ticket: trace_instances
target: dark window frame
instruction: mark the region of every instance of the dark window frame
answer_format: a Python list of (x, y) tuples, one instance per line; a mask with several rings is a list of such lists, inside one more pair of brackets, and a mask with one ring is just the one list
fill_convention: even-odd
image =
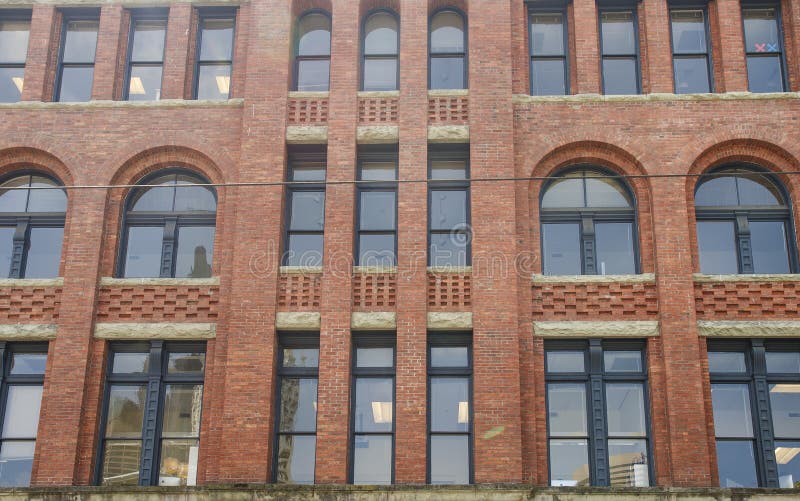
[[(400, 21), (400, 17), (394, 10), (387, 8), (379, 8), (368, 11), (361, 21), (360, 50), (360, 75), (359, 91), (369, 91), (366, 88), (366, 76), (365, 72), (366, 60), (371, 59), (386, 59), (393, 58), (396, 62), (396, 80), (394, 89), (379, 91), (376, 92), (385, 92), (398, 91), (400, 84), (400, 40), (401, 42), (400, 33), (401, 26)], [(381, 13), (385, 13), (393, 17), (395, 20), (397, 28), (396, 32), (397, 38), (397, 52), (392, 54), (366, 54), (366, 35), (367, 37), (366, 27), (369, 20), (374, 16)]]
[[(705, 58), (708, 75), (709, 93), (715, 93), (715, 86), (713, 56), (711, 35), (707, 1), (699, 1), (694, 3), (690, 2), (670, 2), (668, 5), (668, 15), (670, 18), (670, 48), (672, 57), (673, 75), (673, 85), (674, 93), (678, 94), (677, 83), (677, 79), (675, 76), (675, 59), (697, 59), (701, 57)], [(686, 53), (676, 54), (674, 45), (672, 23), (671, 15), (673, 11), (690, 11), (693, 10), (698, 10), (703, 13), (704, 31), (705, 36), (706, 52)]]
[[(436, 58), (451, 58), (460, 57), (463, 61), (463, 86), (458, 88), (448, 89), (446, 90), (460, 90), (469, 88), (469, 72), (468, 68), (469, 52), (468, 19), (467, 15), (460, 9), (454, 6), (447, 6), (436, 9), (429, 17), (428, 22), (428, 90), (432, 89), (431, 72), (432, 60)], [(452, 12), (460, 16), (463, 22), (463, 36), (464, 50), (461, 52), (433, 52), (431, 47), (432, 29), (432, 24), (435, 17), (440, 13)]]
[[(472, 262), (471, 207), (471, 191), (470, 152), (469, 145), (435, 147), (431, 145), (428, 151), (428, 187), (427, 202), (429, 208), (427, 218), (427, 232), (428, 266), (448, 266), (446, 265), (437, 265), (432, 262), (433, 255), (432, 248), (432, 236), (443, 234), (452, 234), (453, 230), (434, 230), (432, 224), (432, 204), (434, 191), (463, 191), (466, 195), (466, 217), (465, 228), (457, 233), (465, 238), (467, 242), (465, 249), (466, 254), (464, 266), (471, 266)], [(465, 180), (445, 180), (432, 178), (432, 163), (438, 160), (463, 160), (465, 164)]]
[(790, 85), (788, 72), (789, 68), (786, 58), (785, 37), (785, 33), (783, 23), (783, 16), (780, 2), (768, 0), (763, 2), (751, 1), (745, 1), (740, 4), (740, 9), (742, 28), (742, 38), (744, 46), (745, 58), (745, 69), (748, 79), (748, 91), (749, 89), (749, 72), (747, 72), (747, 60), (751, 57), (758, 57), (774, 55), (775, 53), (769, 53), (747, 52), (744, 17), (744, 11), (747, 10), (775, 9), (776, 15), (776, 22), (778, 30), (778, 37), (780, 52), (779, 59), (782, 75), (782, 84), (783, 88), (781, 92), (786, 92), (790, 91)]
[[(638, 8), (640, 0), (627, 2), (623, 1), (617, 2), (599, 3), (597, 8), (600, 63), (600, 76), (602, 93), (607, 95), (603, 68), (605, 60), (634, 60), (635, 67), (637, 95), (642, 94), (643, 90), (642, 85), (641, 58), (641, 41), (640, 37)], [(605, 13), (615, 13), (632, 12), (632, 21), (634, 30), (635, 50), (633, 54), (625, 54), (605, 55), (603, 48), (603, 28), (602, 15)]]
[(326, 10), (319, 8), (314, 8), (305, 11), (298, 17), (295, 26), (295, 32), (293, 44), (294, 50), (293, 73), (292, 77), (293, 81), (292, 88), (293, 91), (298, 91), (299, 79), (299, 70), (301, 62), (306, 61), (329, 61), (328, 88), (325, 92), (329, 92), (330, 88), (330, 71), (331, 51), (329, 50), (327, 55), (320, 54), (312, 55), (299, 55), (300, 27), (302, 21), (306, 16), (313, 15), (322, 15), (328, 18), (330, 28), (329, 31), (332, 43), (332, 14)]
[[(318, 231), (308, 230), (291, 230), (292, 214), (292, 203), (294, 194), (300, 192), (310, 192), (321, 193), (326, 197), (326, 180), (316, 181), (293, 181), (292, 177), (294, 164), (313, 163), (322, 163), (327, 179), (327, 151), (323, 148), (313, 148), (311, 149), (289, 153), (286, 174), (286, 201), (284, 210), (283, 241), (281, 261), (282, 266), (288, 266), (288, 260), (290, 249), (290, 237), (294, 235), (319, 235), (323, 237), (323, 246), (320, 250), (320, 267), (324, 253), (324, 222), (323, 229)], [(323, 218), (325, 208), (323, 203)]]
[[(150, 8), (152, 9), (130, 9), (130, 28), (129, 28), (124, 85), (123, 92), (123, 100), (130, 101), (130, 84), (133, 67), (160, 67), (162, 70), (162, 89), (163, 87), (163, 69), (165, 60), (166, 46), (166, 35), (168, 24), (168, 9)], [(133, 61), (133, 46), (137, 23), (141, 21), (163, 21), (165, 31), (164, 50), (159, 61)]]
[[(571, 95), (570, 82), (571, 70), (569, 48), (569, 24), (567, 4), (568, 0), (563, 2), (557, 1), (529, 3), (527, 8), (528, 18), (527, 26), (528, 36), (529, 78), (529, 91), (530, 95), (541, 95), (534, 93), (533, 82), (533, 64), (535, 60), (563, 60), (564, 66), (564, 71), (565, 95)], [(545, 15), (548, 14), (557, 14), (562, 15), (562, 23), (564, 51), (563, 56), (535, 56), (532, 51), (532, 20), (534, 15)]]
[[(377, 235), (393, 235), (394, 248), (392, 250), (392, 264), (381, 266), (396, 267), (398, 260), (398, 221), (399, 213), (398, 186), (399, 156), (398, 145), (394, 144), (387, 147), (380, 145), (372, 147), (361, 147), (358, 152), (356, 194), (355, 229), (354, 257), (358, 266), (365, 266), (361, 261), (361, 249), (360, 241), (362, 235), (372, 234)], [(361, 193), (370, 192), (393, 192), (395, 200), (394, 217), (394, 230), (361, 230)], [(395, 181), (362, 181), (362, 170), (364, 162), (393, 162), (395, 167)]]
[[(225, 100), (230, 100), (233, 88), (234, 76), (234, 60), (236, 53), (236, 44), (238, 20), (238, 7), (202, 7), (197, 9), (198, 13), (198, 17), (196, 29), (197, 34), (196, 38), (192, 90), (192, 100), (198, 100), (200, 69), (203, 66), (229, 66), (230, 82), (228, 95)], [(233, 31), (231, 37), (231, 58), (226, 60), (201, 60), (201, 55), (203, 24), (205, 20), (220, 20), (231, 19), (233, 22)]]
[[(57, 67), (55, 78), (53, 100), (55, 102), (60, 102), (61, 86), (64, 68), (90, 68), (94, 69), (96, 65), (96, 56), (97, 44), (99, 41), (100, 28), (99, 24), (100, 20), (100, 13), (99, 9), (66, 9), (61, 11), (62, 15)], [(63, 59), (65, 48), (67, 29), (68, 24), (75, 21), (95, 21), (98, 23), (97, 38), (95, 44), (95, 57), (92, 63), (65, 63)], [(94, 72), (91, 85), (93, 88), (94, 82)], [(91, 97), (92, 89), (90, 89), (90, 101)]]
[[(32, 10), (18, 9), (2, 9), (0, 12), (0, 21), (27, 21), (29, 24), (29, 45), (30, 43), (30, 24), (32, 17)], [(27, 62), (27, 52), (26, 54), (26, 60), (21, 63), (0, 63), (0, 69), (25, 69)], [(23, 73), (23, 81), (24, 79), (24, 71)]]

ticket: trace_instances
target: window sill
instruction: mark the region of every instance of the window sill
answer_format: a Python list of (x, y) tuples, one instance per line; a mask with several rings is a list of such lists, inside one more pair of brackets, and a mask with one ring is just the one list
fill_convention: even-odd
[(800, 282), (800, 274), (738, 274), (716, 275), (712, 275), (697, 273), (692, 275), (696, 283), (723, 282)]
[(393, 91), (360, 91), (356, 94), (358, 98), (391, 98), (400, 96), (399, 90), (395, 90)]
[(33, 287), (54, 287), (63, 286), (64, 282), (63, 277), (55, 277), (57, 278), (35, 279), (0, 279), (0, 288), (10, 288)]
[(596, 102), (639, 102), (680, 101), (728, 101), (751, 100), (795, 100), (800, 99), (800, 92), (762, 93), (739, 92), (723, 93), (683, 94), (661, 93), (622, 95), (583, 94), (554, 96), (533, 96), (525, 94), (514, 94), (513, 99), (514, 104), (544, 103), (551, 102), (556, 103), (560, 102), (569, 103)]
[(100, 287), (129, 286), (215, 286), (220, 284), (220, 277), (202, 278), (125, 278), (103, 277), (100, 280)]
[(472, 274), (472, 266), (430, 266), (426, 269), (429, 273), (438, 274)]
[(397, 266), (353, 266), (353, 273), (358, 274), (397, 274)]
[(578, 284), (583, 283), (655, 283), (655, 274), (651, 273), (645, 273), (641, 274), (621, 275), (548, 275), (534, 274), (531, 281), (536, 284), (555, 283), (574, 283)]
[(243, 106), (244, 100), (239, 98), (224, 100), (198, 100), (168, 99), (152, 101), (135, 101), (95, 100), (84, 102), (57, 102), (23, 101), (12, 103), (0, 103), (0, 109), (21, 109), (26, 110), (45, 109), (49, 110), (70, 109), (96, 109), (119, 108), (182, 108), (205, 107), (226, 107), (239, 108)]
[(319, 267), (289, 266), (280, 266), (280, 274), (295, 275), (319, 274), (323, 273), (323, 267)]
[(428, 97), (440, 97), (463, 96), (469, 96), (469, 89), (436, 89), (434, 90), (428, 90)]
[(288, 94), (289, 99), (326, 99), (330, 96), (328, 91), (290, 91)]

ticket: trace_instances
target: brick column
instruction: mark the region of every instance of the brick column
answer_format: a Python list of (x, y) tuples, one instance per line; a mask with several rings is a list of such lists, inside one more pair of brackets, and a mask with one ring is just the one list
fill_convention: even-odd
[[(192, 3), (175, 3), (170, 6), (165, 45), (164, 65), (162, 81), (162, 99), (183, 99), (186, 80), (192, 76), (188, 74), (188, 70), (191, 66), (188, 61), (190, 51), (189, 44), (192, 28), (191, 24), (192, 16)], [(247, 20), (239, 19), (239, 23), (243, 24)]]
[(717, 7), (716, 26), (712, 28), (712, 34), (715, 27), (721, 42), (721, 61), (715, 61), (715, 65), (721, 65), (722, 69), (724, 92), (748, 91), (748, 84), (746, 64), (744, 49), (743, 29), (740, 4), (738, 0), (718, 0), (715, 2)]
[(784, 37), (784, 41), (787, 46), (785, 50), (788, 68), (788, 73), (791, 91), (800, 91), (800, 1), (794, 0), (783, 0), (781, 3), (781, 12), (783, 17)]
[(55, 8), (49, 5), (37, 4), (33, 6), (27, 55), (26, 60), (24, 87), (21, 97), (21, 101), (50, 101), (52, 97), (52, 91), (48, 93), (46, 89), (52, 89), (52, 82), (48, 82), (52, 46), (58, 46), (58, 41), (55, 35), (60, 30), (58, 24), (58, 16)]
[(601, 92), (599, 49), (598, 13), (595, 0), (574, 0), (573, 4), (574, 22), (574, 29), (572, 35), (575, 40), (576, 67), (574, 71), (577, 73), (577, 86), (575, 94), (588, 94)]
[(92, 95), (92, 100), (110, 100), (114, 97), (117, 78), (117, 70), (119, 58), (123, 58), (127, 56), (119, 53), (121, 37), (126, 35), (121, 33), (123, 14), (123, 8), (119, 5), (104, 5), (101, 10), (95, 61)]
[(656, 93), (670, 93), (674, 92), (672, 60), (670, 37), (670, 28), (669, 11), (667, 3), (661, 0), (644, 0), (644, 20), (646, 40), (641, 41), (647, 46), (647, 60), (649, 92)]

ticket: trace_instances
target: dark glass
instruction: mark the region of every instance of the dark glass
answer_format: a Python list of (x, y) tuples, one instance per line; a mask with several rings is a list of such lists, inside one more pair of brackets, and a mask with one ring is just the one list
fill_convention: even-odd
[(291, 216), (289, 229), (297, 231), (322, 231), (324, 228), (324, 219), (325, 193), (320, 191), (293, 191), (291, 194)]
[(283, 348), (283, 359), (282, 361), (283, 367), (303, 367), (307, 368), (319, 366), (319, 348)]
[(638, 78), (635, 59), (630, 58), (612, 59), (605, 58), (602, 65), (604, 89), (604, 93), (610, 95), (625, 95), (638, 94)]
[(2, 433), (2, 439), (31, 439), (37, 436), (43, 387), (39, 385), (9, 385), (7, 389), (6, 404)]
[(12, 255), (13, 253), (13, 238), (16, 228), (14, 227), (0, 227), (0, 278), (8, 278), (10, 273)]
[(580, 229), (578, 224), (551, 224), (542, 224), (542, 231), (544, 266), (544, 275), (578, 275), (582, 274), (580, 243)]
[(431, 163), (431, 179), (440, 180), (467, 180), (467, 173), (466, 162), (462, 160), (433, 160)]
[(587, 435), (588, 431), (587, 422), (586, 389), (585, 384), (560, 383), (547, 385), (547, 399), (549, 432), (551, 436), (581, 437)]
[(59, 98), (59, 102), (85, 102), (90, 100), (91, 96), (94, 67), (63, 67), (62, 72), (60, 85)]
[(148, 185), (166, 185), (163, 187), (154, 187), (138, 188), (130, 205), (132, 211), (143, 212), (172, 212), (174, 207), (175, 188), (174, 190), (175, 178), (173, 174), (160, 177), (145, 182)]
[(322, 265), (323, 251), (323, 244), (324, 238), (322, 234), (290, 234), (288, 237), (288, 246), (284, 261), (284, 266), (294, 266), (317, 267)]
[(438, 56), (431, 58), (430, 65), (430, 89), (462, 89), (466, 88), (465, 81), (465, 62), (463, 56), (445, 57)]
[(585, 370), (585, 359), (584, 352), (580, 351), (548, 351), (546, 354), (546, 367), (548, 372), (553, 373), (583, 373)]
[(146, 278), (159, 277), (160, 273), (164, 228), (159, 226), (153, 227), (137, 227), (128, 227), (126, 258), (124, 272), (125, 278)]
[(30, 485), (30, 481), (35, 447), (35, 441), (5, 441), (0, 448), (0, 466), (0, 487), (26, 487)]
[(361, 191), (360, 219), (360, 230), (394, 230), (396, 219), (396, 192), (392, 191)]
[(303, 56), (318, 56), (329, 55), (331, 50), (331, 22), (329, 17), (320, 13), (311, 13), (303, 16), (298, 24), (299, 37), (298, 38), (298, 55)]
[(355, 384), (355, 398), (354, 421), (355, 432), (392, 432), (393, 426), (393, 390), (394, 382), (392, 378), (357, 378)]
[(102, 486), (115, 485), (135, 486), (138, 484), (141, 455), (141, 441), (137, 440), (106, 440), (104, 444), (102, 478), (101, 482)]
[(395, 247), (395, 234), (364, 234), (359, 236), (359, 266), (395, 266), (396, 262)]
[(542, 209), (553, 208), (566, 208), (585, 207), (585, 201), (583, 173), (579, 171), (577, 172), (571, 172), (553, 181), (547, 188), (542, 198), (541, 205)]
[(397, 170), (397, 162), (391, 161), (380, 162), (374, 161), (369, 162), (364, 162), (361, 167), (360, 180), (367, 181), (392, 181), (396, 180)]
[[(7, 67), (5, 68), (0, 68), (0, 102), (7, 103), (17, 102), (21, 99), (21, 95), (24, 85), (24, 73), (25, 69), (22, 67)], [(0, 477), (0, 482), (3, 480)]]
[(646, 441), (644, 440), (617, 439), (608, 441), (610, 480), (612, 486), (646, 487), (650, 485)]
[(641, 351), (613, 351), (607, 350), (603, 352), (604, 360), (604, 370), (607, 372), (643, 372), (642, 355)]
[(161, 62), (163, 59), (165, 42), (166, 24), (166, 20), (137, 20), (135, 23), (131, 53), (131, 61), (136, 62)]
[(323, 92), (329, 90), (330, 61), (328, 59), (322, 60), (311, 59), (298, 61), (297, 91), (304, 91)]
[(786, 234), (786, 227), (784, 221), (750, 221), (749, 225), (751, 236), (751, 243), (753, 258), (754, 273), (780, 274), (790, 273), (788, 244)]
[(738, 352), (709, 352), (709, 373), (745, 373), (747, 369), (746, 366), (745, 357), (744, 353)]
[(609, 208), (623, 208), (632, 206), (632, 202), (627, 192), (617, 179), (605, 176), (599, 172), (589, 171), (584, 171), (586, 196), (586, 207)]
[(217, 64), (213, 65), (201, 65), (199, 69), (197, 88), (197, 100), (225, 100), (229, 98), (231, 68), (230, 64)]
[[(29, 189), (27, 212), (65, 212), (67, 203), (66, 192), (62, 189)], [(54, 188), (60, 186), (50, 179), (39, 176), (31, 176), (31, 188)]]
[(746, 49), (747, 53), (763, 53), (780, 52), (781, 46), (780, 30), (778, 24), (778, 14), (776, 8), (759, 8), (749, 9), (743, 9), (742, 14), (744, 26), (744, 33)]
[(469, 484), (469, 460), (470, 456), (469, 447), (469, 437), (465, 435), (432, 435), (430, 439), (430, 479), (432, 484), (448, 484), (452, 485), (463, 484)]
[(464, 377), (430, 377), (431, 404), (430, 415), (431, 422), (430, 427), (432, 432), (469, 432), (470, 410), (469, 379)]
[(27, 201), (30, 190), (26, 189), (21, 189), (30, 186), (30, 176), (20, 176), (11, 179), (3, 183), (2, 188), (0, 188), (0, 212), (26, 212), (27, 208)]
[(464, 346), (448, 347), (435, 347), (430, 347), (430, 363), (431, 367), (439, 368), (450, 367), (469, 367), (469, 357), (468, 348)]
[(305, 182), (314, 181), (325, 181), (326, 175), (325, 163), (319, 163), (309, 162), (307, 163), (299, 163), (291, 167), (291, 181)]
[(378, 367), (388, 368), (394, 366), (394, 348), (386, 347), (388, 348), (356, 348), (356, 366), (360, 368), (380, 368)]
[(465, 231), (459, 231), (457, 232), (450, 232), (434, 233), (430, 235), (430, 265), (435, 267), (458, 266), (466, 266), (468, 258), (468, 243), (470, 239), (469, 233)]
[(159, 100), (161, 96), (162, 70), (162, 66), (150, 66), (139, 65), (131, 67), (130, 73), (130, 79), (128, 91), (128, 100), (133, 101), (146, 101)]
[(753, 424), (751, 410), (749, 388), (747, 384), (712, 384), (712, 401), (716, 436), (736, 438), (753, 437)]
[(695, 205), (699, 207), (704, 206), (735, 206), (739, 204), (738, 199), (736, 176), (722, 174), (722, 175), (709, 176), (709, 180), (702, 180), (695, 193)]
[(175, 278), (207, 278), (212, 276), (213, 250), (215, 226), (184, 226), (179, 229), (178, 234), (175, 274)]
[(588, 443), (587, 439), (551, 439), (549, 442), (550, 486), (589, 486), (589, 480)]
[(453, 11), (443, 11), (436, 14), (431, 21), (430, 48), (430, 53), (465, 53), (464, 21), (461, 15)]
[(149, 369), (149, 352), (132, 353), (120, 352), (115, 352), (113, 355), (112, 368), (111, 372), (115, 374), (140, 374), (147, 373)]
[(162, 433), (162, 437), (177, 438), (199, 437), (203, 392), (203, 385), (181, 385), (171, 384), (165, 386), (164, 393)]
[(676, 54), (695, 54), (707, 52), (705, 21), (703, 10), (698, 9), (696, 10), (670, 10), (672, 36), (673, 52)]
[(758, 482), (757, 478), (753, 445), (751, 441), (727, 441), (717, 440), (717, 456), (720, 484), (721, 487), (733, 488), (742, 487), (758, 487)]
[(353, 484), (390, 484), (392, 480), (392, 459), (393, 437), (388, 435), (356, 435), (354, 439), (353, 462)]
[(93, 64), (95, 60), (95, 55), (97, 40), (97, 35), (100, 21), (94, 20), (67, 21), (62, 60), (65, 63), (76, 63)]
[(316, 441), (316, 436), (281, 435), (278, 440), (277, 483), (314, 484)]
[(44, 375), (46, 367), (47, 357), (47, 353), (22, 353), (12, 352), (11, 361), (11, 365), (9, 371), (9, 375)]
[(605, 393), (608, 435), (612, 437), (640, 437), (646, 435), (646, 424), (644, 400), (644, 389), (642, 384), (632, 383), (606, 383), (605, 388)]
[(787, 441), (777, 441), (775, 451), (776, 459), (778, 464), (779, 486), (782, 488), (800, 488), (800, 441), (789, 442)]
[(64, 228), (57, 228), (35, 227), (30, 229), (24, 276), (26, 278), (50, 278), (59, 276), (60, 261), (63, 238)]
[(566, 95), (566, 64), (564, 59), (534, 59), (531, 64), (532, 94), (541, 96), (554, 95)]
[(674, 57), (674, 66), (675, 90), (676, 94), (693, 93), (706, 93), (710, 92), (709, 70), (706, 56), (701, 56), (697, 57)]
[(146, 394), (146, 385), (132, 385), (128, 386), (114, 385), (110, 389), (105, 434), (106, 438), (140, 438), (142, 434), (142, 427)]
[(635, 55), (637, 48), (636, 31), (634, 25), (634, 17), (633, 12), (627, 11), (621, 12), (605, 12), (601, 13), (601, 39), (603, 56), (615, 55)]
[(774, 436), (781, 438), (800, 438), (800, 384), (771, 384), (769, 393), (770, 397), (770, 406), (773, 424)]
[(697, 221), (697, 232), (701, 272), (705, 274), (737, 274), (739, 271), (734, 227), (734, 223), (730, 221)]
[(769, 178), (762, 174), (755, 173), (751, 171), (739, 170), (739, 174), (736, 179), (740, 205), (749, 206), (774, 206), (783, 205), (783, 198), (775, 184), (771, 182)]
[(531, 36), (530, 45), (530, 51), (532, 56), (562, 56), (565, 54), (564, 35), (564, 25), (563, 14), (559, 13), (549, 13), (547, 14), (535, 14), (531, 16), (531, 21), (530, 32)]
[(458, 227), (463, 227), (467, 221), (467, 193), (463, 190), (431, 190), (431, 201), (430, 214), (431, 229), (436, 230), (452, 230)]
[(281, 378), (280, 427), (280, 432), (312, 432), (316, 431), (317, 378)]
[(189, 211), (202, 212), (212, 212), (216, 211), (216, 199), (212, 190), (210, 187), (200, 185), (197, 178), (183, 174), (176, 175), (176, 183), (174, 209), (177, 212), (185, 212)]
[(163, 486), (187, 486), (196, 485), (197, 464), (199, 453), (199, 444), (197, 439), (184, 439), (180, 440), (170, 439), (161, 441), (160, 464), (158, 485)]
[(203, 375), (205, 368), (205, 352), (186, 353), (178, 352), (171, 352), (168, 354), (167, 369), (167, 374)]
[(230, 18), (222, 19), (209, 19), (202, 19), (201, 35), (200, 33), (201, 41), (199, 61), (229, 61), (232, 59), (233, 47), (234, 19)]
[(595, 235), (597, 258), (597, 271), (599, 275), (632, 274), (636, 273), (633, 231), (633, 223), (595, 223)]
[(774, 352), (766, 351), (766, 360), (767, 370), (769, 373), (780, 374), (800, 374), (800, 352)]
[(363, 91), (389, 91), (396, 90), (398, 85), (397, 80), (398, 62), (396, 58), (369, 58), (364, 61), (364, 78)]
[(750, 92), (760, 93), (777, 92), (784, 92), (783, 72), (780, 57), (778, 56), (747, 56), (747, 64), (749, 87)]
[(30, 20), (16, 20), (8, 19), (6, 20), (0, 20), (0, 64), (24, 64), (26, 60), (29, 39), (30, 27)]
[(392, 15), (386, 12), (379, 12), (369, 17), (365, 25), (364, 54), (369, 55), (385, 55), (398, 53), (398, 23), (396, 18)]

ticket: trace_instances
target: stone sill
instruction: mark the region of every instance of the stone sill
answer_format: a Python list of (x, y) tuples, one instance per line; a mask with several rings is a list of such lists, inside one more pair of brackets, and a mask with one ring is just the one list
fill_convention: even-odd
[[(140, 6), (144, 7), (163, 6), (168, 6), (175, 3), (174, 0), (123, 0), (121, 3), (114, 0), (36, 0), (34, 3), (29, 0), (3, 0), (3, 5), (17, 5), (30, 7), (33, 4), (68, 6), (78, 5), (95, 6), (106, 4), (115, 4), (119, 3), (127, 7)], [(188, 0), (188, 3), (205, 6), (210, 4), (217, 5), (237, 6), (243, 3), (239, 0), (215, 0), (211, 3), (204, 0)]]
[[(244, 100), (240, 98), (221, 101), (203, 100), (163, 99), (165, 100), (134, 102), (130, 101), (96, 100), (85, 102), (50, 102), (28, 101), (13, 103), (0, 103), (0, 111), (5, 110), (79, 110), (77, 111), (96, 109), (121, 108), (204, 108), (208, 107), (221, 108), (242, 108)], [(91, 2), (93, 6), (99, 2)], [(65, 2), (58, 2), (59, 6)], [(154, 2), (148, 2), (149, 6)]]
[(436, 90), (428, 90), (428, 97), (446, 97), (469, 96), (469, 89), (438, 89)]
[(386, 267), (388, 266), (353, 266), (353, 273), (358, 274), (397, 274), (397, 266)]
[(718, 275), (711, 275), (697, 273), (692, 276), (696, 283), (710, 283), (733, 282), (795, 282), (800, 281), (800, 274), (740, 274)]
[(427, 273), (440, 274), (472, 274), (472, 266), (443, 266), (435, 267), (437, 266), (427, 267)]
[(217, 286), (221, 283), (219, 277), (203, 278), (125, 278), (103, 277), (100, 280), (100, 287), (107, 287), (134, 286)]
[(0, 288), (19, 288), (42, 287), (56, 287), (63, 286), (64, 282), (63, 277), (56, 277), (58, 278), (36, 279), (0, 279)]
[(532, 275), (532, 280), (533, 284), (564, 283), (582, 284), (589, 283), (655, 283), (655, 274), (651, 273), (642, 273), (644, 274), (622, 275), (546, 275), (536, 274)]
[(687, 94), (656, 93), (636, 95), (616, 95), (584, 94), (561, 96), (533, 96), (522, 94), (514, 94), (512, 103), (520, 105), (542, 103), (585, 103), (606, 102), (610, 103), (619, 102), (627, 103), (636, 102), (685, 102), (718, 101), (767, 100), (795, 100), (800, 99), (800, 92), (767, 93), (733, 92), (727, 93)]
[(395, 91), (360, 91), (356, 94), (358, 98), (391, 98), (400, 96), (399, 90)]
[(323, 273), (323, 267), (315, 267), (293, 266), (281, 266), (279, 270), (281, 274), (294, 275), (319, 274)]
[(328, 98), (330, 93), (327, 91), (291, 91), (287, 94), (289, 99), (324, 99)]

